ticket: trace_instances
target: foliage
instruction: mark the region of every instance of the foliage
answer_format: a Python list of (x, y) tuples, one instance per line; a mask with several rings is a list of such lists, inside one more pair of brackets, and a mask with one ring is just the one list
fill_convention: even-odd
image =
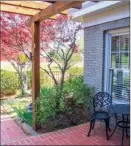
[(71, 79), (74, 77), (79, 77), (77, 76), (83, 75), (83, 67), (73, 67), (69, 69), (68, 72)]
[[(54, 83), (52, 79), (42, 70), (40, 70), (40, 84), (41, 88), (48, 87), (48, 88), (53, 87)], [(69, 73), (69, 78), (66, 79), (69, 79), (73, 77), (76, 77), (82, 75), (83, 75), (83, 67), (73, 67), (69, 69), (67, 73), (68, 75)], [(30, 71), (28, 71), (28, 87), (31, 88), (32, 78), (32, 72)], [(60, 71), (57, 71), (57, 75), (58, 73), (57, 78), (61, 79), (60, 78), (60, 74), (61, 75)], [(52, 69), (54, 73), (55, 71), (56, 73), (57, 68), (55, 67)]]
[(2, 106), (7, 108), (8, 110), (8, 114), (9, 112), (11, 117), (16, 117), (17, 116), (16, 109), (17, 108), (18, 110), (20, 106), (21, 109), (24, 109), (27, 105), (31, 103), (32, 99), (31, 97), (26, 97), (20, 98), (22, 97), (18, 97), (14, 98), (8, 98), (8, 100), (6, 99), (1, 100), (1, 104)]
[[(65, 74), (68, 69), (72, 66), (70, 61), (73, 54), (77, 52), (78, 52), (78, 47), (76, 43), (76, 38), (77, 34), (81, 28), (81, 27), (80, 23), (73, 22), (71, 19), (66, 16), (60, 15), (59, 16), (55, 21), (53, 20), (46, 20), (41, 23), (40, 32), (41, 30), (40, 37), (41, 42), (40, 49), (40, 53), (41, 57), (46, 58), (47, 61), (48, 59), (48, 70), (46, 70), (46, 68), (43, 69), (47, 74), (54, 82), (55, 85), (58, 86), (60, 85), (62, 88), (65, 78)], [(20, 82), (22, 93), (24, 93), (23, 90), (27, 89), (27, 81), (26, 77), (25, 72), (27, 72), (29, 67), (31, 64), (31, 55), (30, 55), (32, 43), (31, 38), (32, 40), (31, 29), (26, 24), (27, 20), (29, 17), (17, 14), (2, 12), (0, 17), (1, 23), (1, 28), (0, 32), (1, 36), (1, 52), (2, 56), (12, 64), (18, 75)], [(57, 81), (57, 79), (53, 73), (52, 70), (53, 63), (54, 64), (58, 67), (61, 74), (61, 76), (60, 81)], [(44, 83), (45, 79), (44, 78), (42, 82)]]
[(19, 62), (19, 64), (24, 65), (29, 61), (28, 57), (26, 57), (28, 56), (23, 53), (21, 53), (17, 56), (19, 57), (17, 58)]
[(1, 93), (7, 95), (13, 94), (17, 92), (16, 91), (18, 88), (19, 84), (18, 83), (18, 79), (15, 72), (12, 72), (1, 70)]
[[(71, 59), (74, 53), (78, 52), (78, 47), (76, 43), (76, 40), (77, 34), (81, 28), (81, 27), (80, 23), (73, 22), (71, 19), (66, 16), (62, 16), (60, 15), (56, 20), (56, 21), (49, 20), (42, 23), (41, 28), (41, 36), (46, 36), (41, 38), (41, 57), (45, 58), (49, 60), (47, 65), (48, 69), (44, 68), (43, 69), (47, 74), (53, 81), (56, 87), (61, 86), (61, 89), (65, 80), (65, 74), (66, 72), (72, 65)], [(61, 76), (60, 80), (58, 80), (53, 71), (52, 68), (53, 65), (57, 66), (60, 72)]]
[[(41, 90), (40, 97), (37, 99), (36, 104), (36, 117), (38, 125), (41, 125), (45, 123), (48, 123), (50, 119), (54, 120), (55, 125), (57, 115), (62, 112), (63, 113), (70, 119), (72, 115), (68, 113), (72, 113), (75, 111), (76, 113), (76, 107), (80, 105), (85, 106), (83, 105), (87, 106), (84, 108), (89, 109), (90, 104), (92, 95), (92, 89), (87, 86), (88, 85), (83, 84), (83, 77), (81, 76), (78, 77), (73, 79), (65, 83), (63, 87), (63, 90), (60, 90), (62, 89), (58, 87), (46, 88), (42, 88)], [(60, 99), (60, 107), (58, 108), (56, 108), (57, 100)]]
[[(40, 70), (40, 84), (41, 88), (46, 87), (51, 87), (53, 84), (51, 78), (42, 70)], [(30, 71), (28, 71), (27, 75), (28, 73), (28, 88), (31, 88), (32, 87), (31, 83), (32, 85), (32, 72)]]
[(39, 125), (40, 125), (44, 123), (48, 122), (48, 120), (50, 117), (54, 117), (56, 113), (56, 109), (55, 108), (56, 105), (55, 100), (56, 102), (55, 98), (56, 92), (55, 88), (42, 88), (40, 93), (40, 97), (37, 99), (36, 104), (36, 120), (38, 124)]
[[(0, 17), (1, 21), (1, 31), (0, 29), (1, 35), (1, 50), (2, 56), (3, 56), (9, 61), (14, 61), (18, 63), (19, 63), (20, 52), (21, 53), (28, 57), (29, 54), (28, 53), (31, 49), (31, 37), (30, 26), (29, 28), (26, 24), (25, 26), (27, 18), (28, 20), (28, 17), (21, 15), (17, 14), (9, 13), (2, 12)], [(21, 57), (23, 58), (22, 55)], [(12, 37), (9, 37), (10, 36)]]
[[(29, 28), (26, 24), (26, 19), (27, 21), (28, 17), (22, 15), (10, 13), (2, 12), (0, 17), (1, 23), (1, 27), (0, 31), (1, 37), (1, 54), (5, 59), (5, 60), (9, 61), (14, 68), (17, 73), (18, 77), (19, 77), (20, 85), (22, 92), (23, 93), (24, 93), (23, 91), (26, 87), (26, 77), (24, 74), (25, 70), (27, 70), (31, 64), (30, 54), (31, 48), (31, 33), (30, 26)], [(12, 37), (9, 37), (10, 36)]]
[(87, 105), (89, 106), (90, 101), (92, 96), (92, 91), (93, 89), (88, 87), (88, 86), (83, 83), (83, 76), (81, 76), (73, 78), (67, 82), (65, 82), (64, 86), (63, 91), (66, 96), (66, 97), (71, 96), (72, 96), (73, 99), (74, 97), (75, 103), (76, 104), (84, 104), (86, 99), (86, 101), (88, 101)]
[(25, 122), (29, 124), (31, 127), (33, 125), (32, 114), (33, 113), (28, 112), (26, 108), (27, 107), (22, 108), (19, 106), (15, 108), (15, 110), (17, 114), (17, 115), (21, 120), (21, 122)]
[(53, 84), (51, 79), (45, 72), (41, 70), (40, 73), (40, 84), (41, 88), (46, 87), (52, 87)]
[(73, 54), (71, 59), (70, 62), (74, 62), (74, 63), (78, 62), (82, 62), (81, 61), (80, 51), (79, 53), (75, 53)]

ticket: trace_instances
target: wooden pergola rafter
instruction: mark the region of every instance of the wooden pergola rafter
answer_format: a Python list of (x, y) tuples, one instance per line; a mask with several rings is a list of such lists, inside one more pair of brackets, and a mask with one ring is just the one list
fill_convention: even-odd
[(35, 101), (38, 96), (39, 96), (40, 90), (40, 22), (46, 19), (55, 19), (57, 14), (62, 14), (67, 15), (67, 9), (72, 8), (81, 8), (81, 5), (82, 1), (73, 1), (69, 0), (71, 1), (46, 1), (48, 2), (42, 1), (0, 1), (0, 7), (1, 7), (0, 11), (2, 11), (20, 14), (31, 16), (29, 23), (32, 28), (32, 94), (33, 112), (33, 128), (36, 129), (35, 109)]
[[(38, 13), (42, 11), (44, 9), (53, 4), (49, 3), (50, 2), (40, 2), (36, 1), (38, 2), (34, 1), (33, 2), (31, 1), (0, 1), (1, 9), (1, 11), (9, 12), (14, 13), (21, 14), (29, 16), (33, 16)], [(67, 10), (64, 11), (60, 13), (62, 14), (65, 15), (67, 15)], [(52, 16), (48, 19), (56, 19), (56, 15)]]

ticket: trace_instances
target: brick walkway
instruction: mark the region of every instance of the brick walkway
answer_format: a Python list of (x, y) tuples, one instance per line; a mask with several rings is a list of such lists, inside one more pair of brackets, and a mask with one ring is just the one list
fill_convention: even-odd
[[(45, 134), (39, 135), (40, 136), (35, 136), (25, 137), (23, 136), (25, 136), (24, 134), (19, 131), (17, 132), (17, 128), (13, 127), (13, 131), (8, 131), (9, 133), (8, 138), (6, 135), (5, 139), (3, 135), (3, 138), (2, 136), (4, 144), (9, 145), (116, 145), (120, 145), (121, 135), (121, 134), (119, 131), (115, 133), (111, 139), (106, 141), (105, 130), (102, 124), (98, 123), (96, 123), (95, 128), (95, 130), (93, 130), (90, 137), (88, 137), (86, 136), (89, 129), (89, 122), (88, 124), (84, 124), (79, 126), (74, 127), (56, 131)], [(12, 138), (14, 133), (16, 133), (18, 134), (19, 138), (18, 140), (13, 140), (9, 142), (7, 140), (11, 139)], [(124, 144), (129, 145), (129, 138), (125, 138)], [(21, 136), (25, 138), (23, 138), (20, 139)], [(8, 129), (5, 127), (4, 125), (5, 129)], [(3, 131), (4, 133), (4, 128)]]
[(1, 131), (0, 129), (1, 133), (1, 144), (10, 142), (11, 141), (18, 139), (25, 138), (26, 136), (21, 129), (15, 122), (15, 121), (12, 120), (14, 119), (10, 118), (7, 114), (6, 116), (2, 116), (1, 119)]

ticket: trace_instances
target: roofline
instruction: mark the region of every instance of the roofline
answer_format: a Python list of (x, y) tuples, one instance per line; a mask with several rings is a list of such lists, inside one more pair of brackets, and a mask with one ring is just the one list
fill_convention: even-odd
[(106, 9), (111, 8), (109, 7), (114, 7), (125, 4), (129, 3), (129, 1), (124, 2), (126, 1), (102, 1), (104, 2), (100, 2), (94, 5), (84, 9), (78, 11), (71, 14), (73, 20), (79, 21), (83, 21), (82, 17), (83, 18), (85, 16), (86, 16), (96, 13), (104, 11)]

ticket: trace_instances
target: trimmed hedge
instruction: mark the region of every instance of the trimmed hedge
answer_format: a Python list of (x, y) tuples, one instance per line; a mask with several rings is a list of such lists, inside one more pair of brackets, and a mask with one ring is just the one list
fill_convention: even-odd
[(3, 70), (0, 71), (1, 73), (1, 94), (4, 95), (10, 95), (15, 94), (17, 89), (18, 89), (19, 83), (17, 76), (18, 75), (14, 72), (7, 71)]
[[(19, 80), (16, 72), (7, 71), (3, 70), (1, 70), (1, 95), (11, 95), (16, 93), (17, 89), (19, 89)], [(41, 70), (40, 73), (40, 82), (41, 88), (46, 87), (52, 87), (54, 84), (52, 80), (45, 72)], [(74, 67), (70, 69), (66, 72), (69, 74), (69, 79), (71, 79), (73, 77), (77, 77), (81, 75), (83, 75), (83, 67)], [(31, 71), (28, 71), (28, 88), (31, 88), (32, 87), (31, 82), (32, 84), (32, 75)]]
[[(53, 84), (51, 79), (44, 71), (40, 71), (40, 86), (43, 87), (51, 87)], [(32, 86), (32, 73), (30, 70), (28, 73), (28, 87), (31, 88)]]
[(70, 76), (70, 78), (75, 77), (77, 77), (83, 75), (83, 71), (84, 71), (83, 67), (73, 67), (69, 69), (68, 72)]

